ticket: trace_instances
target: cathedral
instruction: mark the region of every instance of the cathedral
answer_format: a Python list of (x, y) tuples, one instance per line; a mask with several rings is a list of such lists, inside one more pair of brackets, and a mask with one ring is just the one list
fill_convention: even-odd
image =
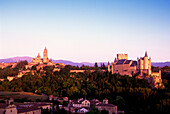
[(51, 66), (58, 67), (59, 65), (63, 67), (66, 65), (63, 63), (54, 63), (51, 58), (50, 61), (48, 57), (48, 52), (46, 46), (43, 52), (43, 57), (42, 59), (39, 53), (38, 53), (37, 57), (33, 58), (32, 59), (30, 63), (27, 64), (29, 65), (25, 65), (26, 70), (27, 69), (30, 69), (34, 66), (36, 66), (36, 70), (42, 69), (41, 70), (45, 67), (47, 66)]
[(49, 63), (50, 62), (48, 58), (48, 55), (46, 47), (45, 48), (43, 54), (43, 59), (41, 59), (41, 57), (39, 53), (38, 52), (38, 56), (32, 59), (31, 62), (32, 63)]

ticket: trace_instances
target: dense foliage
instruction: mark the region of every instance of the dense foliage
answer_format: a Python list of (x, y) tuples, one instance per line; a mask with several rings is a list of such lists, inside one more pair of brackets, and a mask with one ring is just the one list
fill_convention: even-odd
[[(85, 97), (89, 99), (97, 98), (97, 99), (101, 100), (108, 97), (110, 103), (117, 105), (119, 110), (125, 110), (126, 113), (144, 113), (148, 112), (153, 113), (169, 113), (170, 111), (169, 106), (170, 108), (170, 89), (168, 88), (162, 90), (160, 89), (151, 89), (146, 79), (138, 79), (134, 77), (122, 76), (118, 74), (112, 74), (108, 72), (103, 72), (95, 65), (94, 69), (96, 69), (96, 71), (92, 73), (89, 70), (84, 73), (71, 73), (68, 71), (74, 67), (68, 65), (59, 72), (53, 72), (53, 67), (45, 67), (43, 70), (45, 71), (35, 71), (34, 75), (30, 72), (23, 76), (22, 78), (16, 79), (10, 82), (6, 80), (0, 83), (0, 91), (14, 91), (21, 92), (19, 91), (32, 92), (36, 92), (38, 94), (44, 93), (48, 95), (52, 94), (56, 96), (61, 96), (59, 97), (66, 96), (70, 99), (76, 99), (81, 97)], [(87, 68), (86, 66), (82, 66), (83, 69)], [(165, 86), (170, 86), (167, 82)]]

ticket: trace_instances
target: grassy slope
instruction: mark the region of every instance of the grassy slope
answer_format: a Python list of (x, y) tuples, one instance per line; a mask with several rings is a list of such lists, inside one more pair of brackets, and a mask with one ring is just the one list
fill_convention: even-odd
[(0, 99), (12, 98), (17, 99), (24, 99), (28, 100), (35, 101), (38, 99), (43, 100), (41, 101), (45, 101), (48, 97), (47, 96), (39, 95), (29, 92), (0, 92)]

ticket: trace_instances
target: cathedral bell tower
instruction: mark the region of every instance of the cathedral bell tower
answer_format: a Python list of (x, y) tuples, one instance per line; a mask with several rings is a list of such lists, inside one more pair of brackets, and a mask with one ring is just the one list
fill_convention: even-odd
[(48, 63), (49, 62), (48, 57), (46, 46), (43, 53), (43, 63)]

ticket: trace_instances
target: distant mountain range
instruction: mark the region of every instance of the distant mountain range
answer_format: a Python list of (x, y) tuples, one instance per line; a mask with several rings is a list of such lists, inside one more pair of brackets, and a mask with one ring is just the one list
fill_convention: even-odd
[[(22, 57), (15, 57), (4, 59), (0, 59), (0, 63), (4, 62), (5, 63), (16, 62), (26, 60), (29, 62), (31, 62), (32, 57), (24, 56)], [(69, 65), (75, 66), (79, 65), (77, 66), (82, 66), (83, 64), (86, 65), (90, 66), (94, 66), (94, 63), (85, 62), (77, 63), (79, 62), (74, 62), (67, 60), (51, 60), (55, 63), (63, 63)]]
[(152, 62), (151, 65), (157, 67), (159, 67), (170, 66), (170, 62)]
[[(85, 65), (90, 66), (94, 66), (94, 63), (86, 62), (81, 62), (81, 63), (69, 61), (70, 60), (51, 60), (55, 63), (63, 63), (68, 65), (77, 66), (77, 65), (80, 66)], [(0, 63), (5, 62), (3, 63), (16, 62), (26, 60), (29, 62), (31, 62), (32, 57), (24, 56), (22, 57), (16, 57), (4, 59), (0, 59)], [(170, 66), (170, 62), (152, 62), (152, 64), (151, 62), (152, 66), (159, 67), (157, 66), (161, 67), (166, 66)], [(101, 63), (105, 63), (103, 64), (107, 65), (107, 62), (98, 62), (98, 66), (100, 66)]]

